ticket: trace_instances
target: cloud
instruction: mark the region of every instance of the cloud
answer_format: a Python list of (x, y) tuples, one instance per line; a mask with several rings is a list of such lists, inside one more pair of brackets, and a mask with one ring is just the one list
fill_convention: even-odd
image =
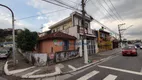
[(51, 21), (50, 22), (43, 24), (43, 27), (42, 32), (44, 32), (50, 30), (49, 27), (57, 22)]
[(39, 16), (38, 15), (37, 20), (46, 20), (47, 18), (48, 17)]
[[(126, 25), (121, 28), (126, 28), (131, 25), (133, 25), (135, 26), (131, 28), (126, 31), (124, 35), (125, 35), (124, 37), (132, 39), (132, 38), (142, 38), (142, 37), (140, 37), (140, 34), (142, 34), (141, 26), (142, 18), (142, 0), (111, 0), (116, 9), (119, 14), (123, 19), (123, 21), (122, 22), (118, 22), (117, 20), (111, 18), (109, 14), (106, 12), (104, 8), (99, 5), (102, 3), (105, 8), (110, 12), (112, 17), (115, 17), (113, 13), (114, 11), (115, 15), (117, 15), (110, 3), (109, 0), (105, 0), (113, 11), (113, 12), (111, 11), (103, 1), (98, 0), (89, 0), (87, 4), (85, 10), (86, 8), (87, 13), (89, 14), (102, 23), (114, 31), (118, 33), (118, 24), (122, 23), (126, 23)], [(47, 13), (48, 12), (61, 9), (64, 9), (60, 7), (43, 1), (41, 0), (30, 0), (27, 4), (39, 10), (39, 12), (37, 14)], [(54, 13), (49, 15), (50, 14), (44, 15), (48, 18), (48, 22), (45, 22), (44, 24), (46, 27), (42, 29), (44, 31), (48, 30), (48, 27), (52, 24), (53, 24), (58, 21), (61, 20), (66, 17), (69, 16), (72, 11), (70, 10), (65, 10), (67, 11), (62, 11)], [(91, 28), (94, 29), (98, 29), (102, 26), (95, 22), (92, 22), (91, 24)], [(72, 2), (64, 0), (61, 0), (73, 6), (76, 6), (77, 8), (77, 4), (73, 4)], [(71, 0), (77, 3), (81, 2), (81, 0)], [(44, 19), (42, 16), (39, 16), (37, 19), (39, 20)], [(101, 2), (100, 3), (97, 2), (97, 1)], [(92, 3), (93, 2), (95, 3)]]
[[(12, 28), (12, 21), (11, 18), (12, 20), (11, 15), (10, 11), (4, 8), (1, 8), (0, 11), (0, 28), (4, 29), (7, 28)], [(15, 29), (21, 29), (26, 28), (34, 30), (35, 29), (31, 29), (34, 27), (30, 24), (22, 21), (14, 21), (15, 27)], [(16, 17), (15, 16), (15, 18), (16, 18)]]
[[(45, 29), (44, 27), (42, 31), (50, 30), (48, 29), (49, 25), (50, 25), (67, 17), (71, 15), (69, 14), (73, 11), (67, 9), (65, 10), (62, 9), (66, 9), (49, 3), (45, 2), (41, 0), (30, 0), (27, 4), (39, 10), (40, 11), (36, 13), (39, 15), (44, 14), (45, 14), (45, 15), (43, 16), (38, 16), (37, 19), (38, 20), (42, 20), (46, 19), (49, 21), (44, 23), (43, 23), (46, 27)], [(52, 14), (47, 14), (44, 13), (52, 12), (53, 11), (57, 11), (55, 10), (59, 10), (59, 11), (51, 13)]]

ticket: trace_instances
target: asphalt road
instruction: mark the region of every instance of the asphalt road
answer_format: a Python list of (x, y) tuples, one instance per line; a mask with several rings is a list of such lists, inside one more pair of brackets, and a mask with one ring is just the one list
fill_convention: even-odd
[(13, 76), (9, 76), (5, 75), (3, 69), (4, 65), (7, 60), (11, 60), (12, 59), (12, 55), (11, 54), (8, 58), (0, 59), (0, 80), (19, 80), (17, 78)]
[(4, 65), (7, 60), (8, 59), (0, 59), (0, 80), (8, 80), (4, 78), (1, 76), (4, 75), (3, 70)]
[(123, 56), (119, 53), (118, 52), (118, 56), (115, 57), (104, 62), (94, 66), (92, 66), (87, 69), (83, 71), (81, 71), (77, 73), (72, 73), (72, 75), (71, 75), (65, 79), (68, 80), (142, 80), (142, 50), (138, 50), (138, 56)]

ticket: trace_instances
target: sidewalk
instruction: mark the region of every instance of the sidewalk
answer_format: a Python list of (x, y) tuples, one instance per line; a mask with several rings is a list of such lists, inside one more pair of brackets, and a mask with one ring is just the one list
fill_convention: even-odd
[[(54, 65), (42, 67), (35, 67), (34, 65), (34, 67), (31, 65), (27, 63), (26, 62), (22, 55), (18, 53), (16, 55), (17, 58), (15, 59), (18, 59), (18, 63), (16, 67), (12, 68), (8, 68), (10, 72), (12, 69), (14, 72), (15, 68), (17, 70), (25, 69), (24, 71), (18, 72), (14, 74), (14, 75), (19, 77), (27, 75), (43, 75), (41, 74), (45, 75), (44, 74), (46, 75), (50, 73), (52, 73), (50, 74), (55, 73), (56, 75), (56, 71), (57, 69), (55, 68), (56, 66), (59, 67), (60, 71), (61, 69), (61, 73), (65, 73), (71, 71), (75, 71), (76, 69), (86, 65), (84, 62), (83, 56), (82, 58), (78, 58), (71, 60), (59, 63)], [(102, 59), (112, 55), (114, 55), (119, 52), (120, 52), (120, 49), (115, 49), (107, 51), (94, 54), (93, 54), (87, 58), (89, 58), (89, 63), (95, 62)], [(27, 68), (29, 69), (26, 69)]]
[(13, 72), (14, 76), (20, 77), (27, 74), (36, 74), (34, 75), (40, 74), (51, 73), (55, 72), (55, 65), (41, 67), (33, 66), (32, 64), (28, 63), (28, 62), (23, 56), (23, 55), (18, 52), (16, 54), (16, 59), (18, 63), (15, 65), (17, 66), (13, 66), (11, 63), (11, 61), (8, 62), (8, 69), (11, 74), (12, 74)]
[[(79, 58), (68, 61), (60, 63), (60, 65), (64, 65), (64, 68), (61, 68), (62, 73), (63, 72), (67, 72), (73, 69), (74, 68), (72, 68), (67, 65), (69, 65), (73, 67), (78, 68), (87, 64), (84, 63), (84, 57), (80, 58)], [(88, 57), (89, 62), (90, 60), (90, 63), (95, 62), (101, 59), (105, 58), (109, 56), (114, 55), (119, 52), (120, 52), (120, 49), (116, 48), (118, 49), (115, 49), (107, 51), (94, 54), (93, 54), (89, 56)]]

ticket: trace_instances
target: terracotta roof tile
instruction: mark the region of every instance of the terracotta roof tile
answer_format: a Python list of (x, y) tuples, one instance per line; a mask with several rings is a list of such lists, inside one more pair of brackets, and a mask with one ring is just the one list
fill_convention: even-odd
[(57, 32), (49, 34), (48, 34), (44, 36), (39, 38), (39, 40), (52, 39), (76, 39), (76, 37), (66, 34), (62, 32)]

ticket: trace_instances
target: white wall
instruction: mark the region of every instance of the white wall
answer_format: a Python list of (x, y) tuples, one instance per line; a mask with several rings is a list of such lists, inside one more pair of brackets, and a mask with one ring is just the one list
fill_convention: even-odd
[(73, 26), (75, 27), (71, 27), (67, 29), (62, 31), (63, 32), (72, 36), (74, 36), (78, 39), (79, 38), (79, 34), (77, 32), (77, 26)]

